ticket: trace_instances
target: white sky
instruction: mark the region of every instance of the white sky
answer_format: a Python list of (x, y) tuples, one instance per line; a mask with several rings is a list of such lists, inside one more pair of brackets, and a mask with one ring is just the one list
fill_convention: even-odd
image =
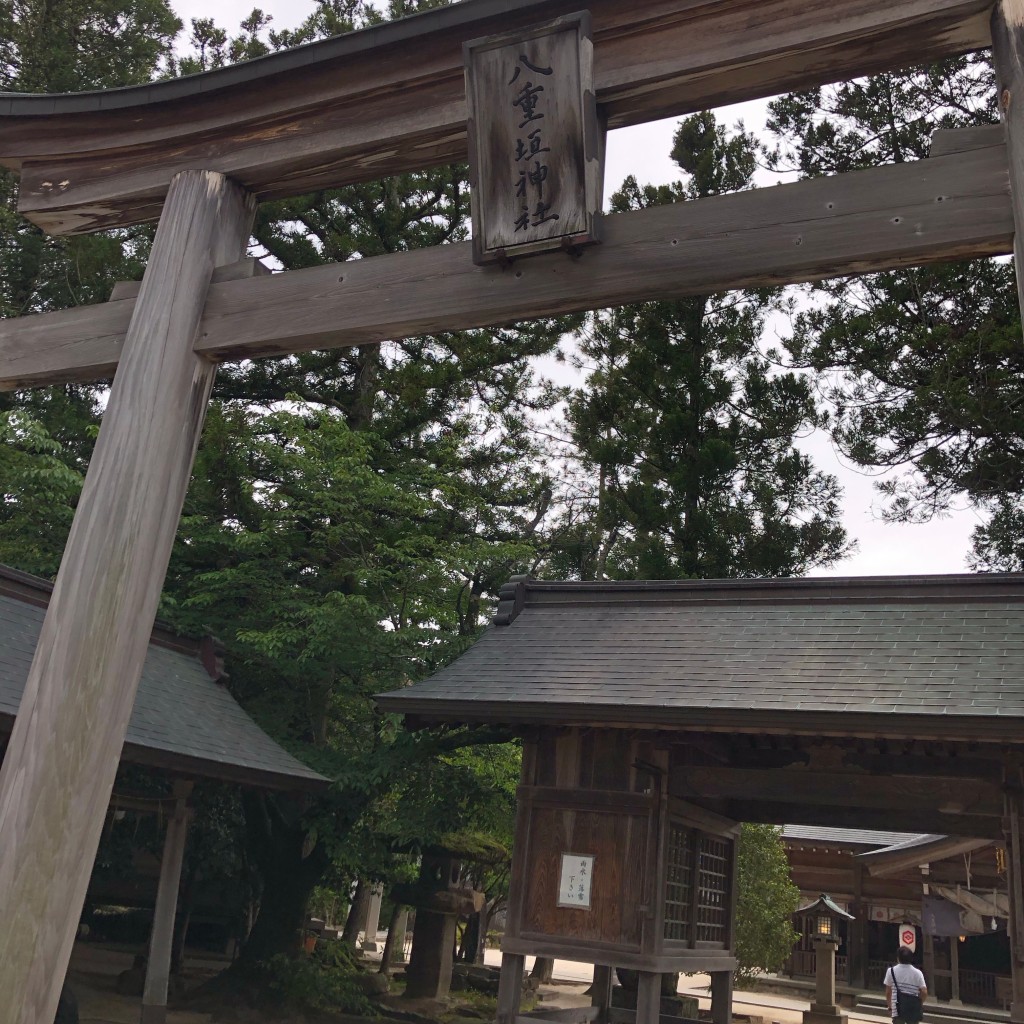
[[(821, 469), (836, 474), (844, 486), (843, 517), (848, 534), (858, 541), (858, 553), (821, 575), (873, 575), (966, 572), (965, 560), (970, 546), (970, 532), (979, 519), (970, 509), (952, 512), (947, 518), (922, 525), (885, 524), (877, 516), (879, 500), (870, 477), (841, 463), (826, 436), (816, 434), (801, 444)], [(606, 193), (613, 192), (627, 175), (634, 174), (641, 183), (660, 184), (678, 179), (678, 171), (668, 155), (677, 118), (611, 132), (608, 142), (606, 170)], [(251, 0), (172, 0), (172, 5), (187, 27), (191, 18), (209, 17), (231, 33), (255, 5)], [(279, 30), (296, 26), (316, 6), (309, 0), (263, 0), (259, 7), (274, 18), (273, 27)], [(764, 126), (764, 103), (746, 103), (719, 112), (720, 118), (730, 125), (741, 118), (749, 130), (756, 131)]]

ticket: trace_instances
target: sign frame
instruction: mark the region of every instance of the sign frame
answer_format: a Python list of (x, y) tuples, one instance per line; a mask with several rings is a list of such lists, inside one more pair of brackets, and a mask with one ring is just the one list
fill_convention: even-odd
[[(593, 77), (593, 46), (590, 11), (583, 10), (529, 27), (467, 41), (463, 45), (466, 91), (473, 262), (479, 265), (508, 262), (522, 256), (559, 250), (575, 255), (581, 247), (598, 243), (603, 183), (604, 132), (599, 121)], [(502, 241), (502, 214), (495, 208), (490, 181), (515, 154), (504, 153), (499, 131), (495, 129), (494, 93), (487, 93), (483, 81), (486, 62), (491, 52), (573, 32), (576, 69), (561, 70), (562, 88), (556, 94), (555, 108), (567, 109), (562, 101), (568, 99), (568, 116), (578, 121), (578, 138), (572, 136), (548, 159), (556, 162), (556, 188), (566, 181), (560, 213), (570, 207), (571, 219), (569, 230), (557, 232), (552, 227), (541, 238), (535, 234), (538, 224), (530, 223), (526, 240), (520, 243)], [(508, 188), (515, 188), (514, 169), (509, 170)], [(547, 76), (551, 71), (527, 64)], [(567, 204), (564, 195), (572, 197)]]
[[(557, 907), (584, 910), (592, 910), (592, 887), (595, 856), (591, 854), (582, 854), (562, 852), (560, 860)], [(586, 862), (585, 880), (576, 881), (578, 869), (573, 866), (581, 862)], [(577, 899), (564, 899), (567, 890), (576, 891), (578, 885), (582, 897)]]

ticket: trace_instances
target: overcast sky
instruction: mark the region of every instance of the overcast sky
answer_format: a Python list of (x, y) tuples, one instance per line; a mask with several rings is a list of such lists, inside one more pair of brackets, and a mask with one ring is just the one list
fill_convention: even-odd
[[(878, 515), (879, 499), (870, 477), (842, 464), (834, 452), (827, 436), (815, 436), (801, 443), (820, 468), (838, 475), (844, 487), (844, 522), (850, 536), (858, 541), (859, 552), (829, 571), (827, 575), (874, 575), (966, 572), (965, 558), (970, 547), (970, 533), (978, 518), (966, 507), (942, 520), (924, 525), (898, 525), (882, 523)], [(664, 183), (677, 179), (677, 170), (668, 155), (676, 119), (611, 132), (608, 141), (606, 172), (606, 191), (613, 191), (628, 174), (634, 174), (641, 183)], [(172, 0), (172, 5), (187, 27), (191, 18), (210, 17), (231, 33), (255, 5), (247, 0)], [(274, 18), (273, 27), (279, 29), (294, 27), (315, 7), (309, 0), (266, 0), (258, 5)], [(749, 130), (763, 128), (764, 104), (749, 103), (719, 111), (719, 116), (729, 125), (741, 118)]]

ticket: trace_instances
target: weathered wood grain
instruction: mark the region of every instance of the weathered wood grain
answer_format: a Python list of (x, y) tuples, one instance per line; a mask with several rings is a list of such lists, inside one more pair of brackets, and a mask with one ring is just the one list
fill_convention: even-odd
[[(891, 830), (895, 821), (908, 832), (931, 833), (994, 839), (1002, 839), (999, 819), (985, 815), (961, 814), (943, 814), (932, 807), (912, 808), (901, 806), (897, 812), (890, 808), (883, 809), (857, 808), (856, 815), (858, 826), (866, 829)], [(781, 792), (776, 799), (753, 798), (745, 799), (733, 799), (713, 802), (714, 809), (725, 812), (744, 822), (777, 823), (784, 820), (793, 824), (847, 827), (851, 820), (850, 807), (788, 801)]]
[(876, 777), (867, 774), (794, 769), (743, 769), (718, 766), (678, 768), (672, 772), (671, 791), (675, 794), (699, 800), (772, 798), (786, 793), (786, 801), (836, 807), (894, 810), (904, 805), (933, 808), (949, 808), (949, 816), (964, 813), (1000, 818), (1003, 812), (1001, 789), (998, 785), (981, 780), (966, 780), (961, 778), (917, 777), (895, 774), (888, 779), (885, 786), (878, 786)]
[(522, 983), (524, 971), (525, 956), (503, 951), (498, 990), (496, 1012), (496, 1024), (514, 1024), (518, 1017), (522, 993)]
[(175, 791), (178, 798), (173, 812), (167, 822), (147, 963), (140, 1024), (162, 1024), (166, 1021), (168, 989), (170, 975), (175, 922), (184, 852), (188, 833), (190, 813), (186, 801), (193, 785), (188, 782), (176, 782)]
[[(472, 265), (469, 242), (211, 285), (196, 350), (218, 361), (356, 345), (421, 334), (495, 325), (538, 316), (757, 285), (777, 285), (941, 260), (998, 255), (1011, 251), (1013, 227), (1004, 147), (993, 145), (939, 158), (604, 217), (604, 242), (576, 258), (549, 253), (505, 267)], [(0, 321), (0, 389), (110, 375), (119, 355), (118, 331), (129, 313), (125, 302)]]
[(514, 952), (529, 955), (558, 957), (597, 964), (634, 969), (652, 970), (661, 973), (682, 971), (688, 973), (707, 972), (719, 970), (735, 970), (736, 959), (722, 951), (708, 950), (677, 950), (654, 956), (644, 953), (631, 952), (618, 948), (595, 945), (569, 950), (565, 943), (532, 936), (528, 938), (505, 938), (502, 942), (502, 952)]
[[(461, 46), (466, 40), (537, 23), (578, 10), (577, 0), (470, 0), (408, 20), (272, 56), (253, 64), (115, 94), (31, 103), (0, 98), (0, 163), (22, 171), (21, 211), (51, 233), (73, 233), (157, 218), (172, 173), (185, 167), (206, 166), (233, 177), (261, 198), (287, 196), (467, 158), (466, 109)], [(988, 46), (991, 0), (650, 0), (625, 5), (617, 0), (591, 0), (597, 103), (613, 128), (931, 60)]]
[(193, 353), (193, 342), (214, 266), (239, 260), (247, 240), (255, 204), (237, 187), (215, 172), (187, 171), (173, 181), (125, 345), (0, 775), (0, 978), (0, 1023), (35, 1024), (53, 1019), (103, 823), (214, 376), (215, 366)]
[(1007, 20), (1005, 3), (996, 4), (992, 15), (993, 61), (996, 73), (999, 101), (1006, 141), (1008, 167), (1015, 227), (1014, 245), (1015, 267), (1019, 302), (1024, 313), (1024, 27), (1017, 19), (1016, 8), (1009, 8), (1011, 20)]
[(524, 254), (583, 246), (597, 240), (595, 229), (600, 212), (598, 123), (593, 82), (593, 51), (589, 14), (584, 11), (539, 26), (526, 35), (517, 30), (465, 44), (467, 107), (474, 262), (493, 262)]
[[(9, 358), (13, 369), (26, 362), (36, 368), (24, 381), (12, 380), (11, 384), (42, 382), (53, 374), (52, 380), (96, 381), (112, 377), (117, 367), (142, 282), (116, 282), (110, 302), (40, 315), (0, 321), (0, 366)], [(269, 275), (269, 270), (256, 259), (244, 259), (215, 269), (212, 280), (216, 283)]]

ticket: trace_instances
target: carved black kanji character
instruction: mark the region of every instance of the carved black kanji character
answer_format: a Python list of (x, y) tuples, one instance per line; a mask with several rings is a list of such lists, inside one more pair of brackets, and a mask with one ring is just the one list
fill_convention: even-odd
[(533, 219), (530, 226), (536, 227), (546, 222), (559, 219), (559, 215), (548, 213), (552, 205), (539, 200), (532, 215)]
[(543, 198), (544, 184), (548, 176), (549, 169), (547, 165), (543, 165), (538, 161), (534, 161), (534, 169), (528, 172), (527, 176), (531, 185), (535, 186), (539, 198)]
[(517, 127), (522, 128), (531, 121), (543, 118), (544, 114), (535, 112), (539, 99), (539, 94), (544, 91), (544, 87), (535, 85), (528, 80), (523, 87), (512, 101), (512, 106), (519, 106), (525, 117)]
[(522, 65), (535, 73), (545, 75), (550, 75), (554, 72), (552, 67), (544, 68), (538, 66), (529, 61), (524, 53), (519, 56), (519, 63), (515, 68), (513, 75), (508, 84), (513, 84), (518, 78), (522, 70)]
[(528, 136), (528, 144), (521, 138), (517, 139), (516, 151), (514, 159), (517, 161), (527, 158), (531, 158), (540, 153), (551, 152), (550, 147), (542, 146), (541, 128), (536, 128)]

